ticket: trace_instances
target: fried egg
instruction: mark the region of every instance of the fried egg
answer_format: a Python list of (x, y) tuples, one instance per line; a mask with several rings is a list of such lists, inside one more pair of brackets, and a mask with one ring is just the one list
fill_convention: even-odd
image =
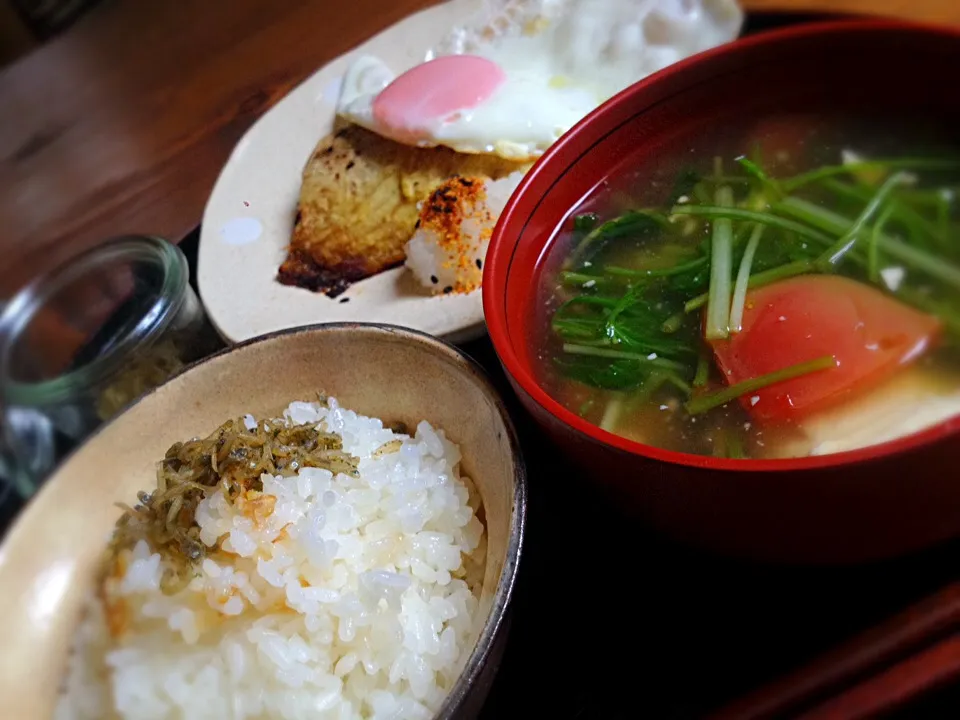
[(516, 160), (534, 159), (589, 112), (627, 86), (683, 58), (736, 38), (744, 17), (735, 0), (517, 0), (500, 4), (485, 21), (453, 30), (448, 37), (428, 52), (424, 62), (398, 75), (378, 58), (365, 54), (347, 69), (336, 111), (343, 118), (397, 142), (420, 146), (444, 145), (462, 153), (489, 153)]

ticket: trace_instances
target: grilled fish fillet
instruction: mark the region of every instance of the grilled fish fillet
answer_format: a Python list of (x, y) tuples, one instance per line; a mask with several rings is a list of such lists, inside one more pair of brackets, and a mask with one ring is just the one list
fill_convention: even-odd
[(304, 168), (300, 196), (288, 256), (280, 268), (278, 278), (281, 283), (323, 292), (333, 297), (341, 293), (352, 283), (402, 263), (405, 259), (404, 246), (416, 228), (419, 204), (446, 180), (455, 175), (497, 179), (530, 166), (490, 155), (466, 155), (444, 148), (417, 148), (399, 144), (356, 126), (347, 125), (322, 139)]

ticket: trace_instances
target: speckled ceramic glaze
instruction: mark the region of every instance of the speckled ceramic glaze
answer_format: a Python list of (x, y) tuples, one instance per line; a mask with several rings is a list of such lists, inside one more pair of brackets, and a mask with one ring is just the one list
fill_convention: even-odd
[(413, 425), (426, 418), (461, 446), (463, 471), (474, 480), (482, 496), (488, 535), (488, 556), (480, 607), (487, 616), (468, 664), (438, 717), (469, 717), (479, 709), (495, 673), (506, 632), (506, 616), (522, 544), (525, 510), (525, 478), (515, 434), (498, 396), (478, 367), (453, 348), (424, 335), (389, 326), (332, 324), (274, 334), (230, 349), (193, 367), (146, 396), (106, 426), (63, 464), (10, 530), (0, 550), (0, 638), (4, 639), (0, 667), (0, 696), (5, 697), (2, 717), (23, 720), (50, 717), (83, 600), (92, 587), (96, 563), (120, 511), (113, 503), (130, 500), (155, 483), (155, 464), (173, 442), (210, 433), (225, 420), (248, 412), (257, 415), (280, 413), (292, 400), (309, 400), (322, 390), (362, 414)]

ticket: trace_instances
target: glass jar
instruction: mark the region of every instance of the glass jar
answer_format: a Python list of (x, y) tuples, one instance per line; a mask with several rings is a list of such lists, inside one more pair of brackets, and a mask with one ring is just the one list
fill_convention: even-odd
[(28, 497), (68, 451), (146, 391), (152, 389), (191, 363), (222, 346), (189, 282), (189, 268), (183, 253), (173, 244), (151, 236), (124, 236), (100, 245), (30, 283), (7, 303), (0, 318), (0, 402), (3, 408), (4, 473), (22, 497)]

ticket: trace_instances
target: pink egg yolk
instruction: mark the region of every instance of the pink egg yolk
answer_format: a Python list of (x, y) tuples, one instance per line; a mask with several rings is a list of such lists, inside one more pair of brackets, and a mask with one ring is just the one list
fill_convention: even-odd
[(487, 100), (506, 80), (505, 72), (495, 63), (482, 57), (467, 55), (452, 55), (437, 58), (417, 66), (399, 76), (375, 98), (372, 108), (376, 123), (396, 139), (415, 141), (429, 136), (431, 127), (458, 119), (460, 113), (475, 108)]

